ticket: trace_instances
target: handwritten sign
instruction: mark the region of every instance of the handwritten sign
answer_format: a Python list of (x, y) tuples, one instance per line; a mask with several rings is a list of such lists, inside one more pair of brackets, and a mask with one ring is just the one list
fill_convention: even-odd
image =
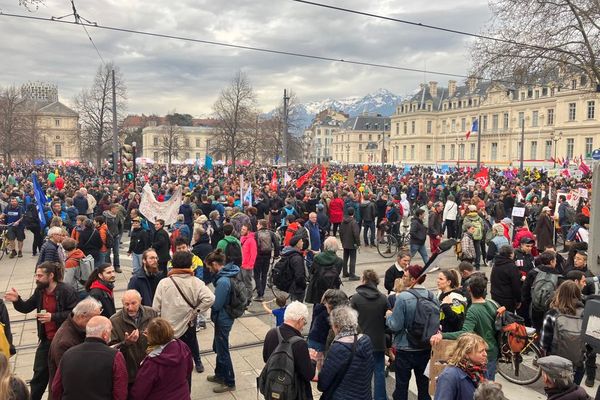
[(160, 202), (156, 199), (149, 184), (146, 184), (143, 188), (139, 209), (140, 213), (151, 222), (153, 222), (157, 219), (162, 219), (165, 221), (165, 225), (170, 225), (176, 222), (182, 200), (182, 191), (180, 187), (178, 187), (172, 197), (168, 201)]

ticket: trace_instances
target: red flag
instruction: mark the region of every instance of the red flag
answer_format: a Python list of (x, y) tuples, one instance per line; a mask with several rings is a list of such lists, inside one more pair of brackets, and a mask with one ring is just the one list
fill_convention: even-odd
[(321, 188), (324, 188), (326, 184), (327, 178), (327, 170), (325, 166), (322, 166), (321, 169)]
[(272, 175), (272, 177), (270, 185), (271, 190), (276, 191), (278, 187), (278, 184), (276, 171), (274, 171)]
[(305, 174), (299, 178), (298, 179), (296, 182), (296, 184), (297, 188), (301, 188), (306, 181), (316, 172), (317, 168), (317, 166), (315, 166)]
[(468, 132), (467, 130), (466, 136), (466, 140), (468, 141), (470, 137), (471, 133), (470, 129)]
[(579, 170), (585, 175), (591, 172), (591, 170), (587, 164), (586, 164), (582, 155), (580, 155), (579, 162)]
[(479, 183), (482, 187), (484, 190), (489, 184), (489, 172), (487, 168), (481, 168), (481, 170), (474, 176), (477, 183)]

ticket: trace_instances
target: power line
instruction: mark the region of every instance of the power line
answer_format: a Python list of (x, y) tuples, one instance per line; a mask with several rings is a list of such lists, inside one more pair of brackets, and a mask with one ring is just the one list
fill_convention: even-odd
[(495, 37), (448, 28), (400, 19), (382, 15), (355, 10), (306, 0), (292, 0), (292, 1), (309, 5), (355, 14), (410, 25), (428, 29), (461, 35), (488, 40), (494, 41), (526, 47), (544, 51), (550, 50), (564, 53), (568, 53), (568, 51), (557, 48), (549, 48), (541, 46), (519, 42), (512, 40)]

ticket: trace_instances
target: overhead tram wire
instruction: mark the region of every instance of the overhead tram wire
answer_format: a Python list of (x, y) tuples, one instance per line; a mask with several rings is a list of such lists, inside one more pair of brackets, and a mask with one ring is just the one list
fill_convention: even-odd
[(550, 50), (565, 53), (569, 53), (568, 51), (557, 48), (552, 48), (519, 42), (512, 40), (485, 35), (448, 28), (406, 20), (367, 12), (326, 4), (305, 0), (292, 0), (292, 1), (318, 7), (359, 15), (415, 26), (428, 29), (434, 30), (482, 39), (510, 44), (546, 51)]
[[(7, 13), (0, 11), (0, 17), (6, 17), (29, 20), (40, 22), (50, 22), (71, 25), (77, 25), (111, 31), (141, 35), (159, 38), (176, 40), (251, 51), (309, 59), (349, 64), (377, 68), (409, 72), (422, 73), (443, 76), (461, 78), (475, 78), (479, 80), (503, 83), (519, 86), (535, 86), (539, 83), (518, 82), (513, 80), (503, 79), (497, 79), (439, 71), (434, 71), (415, 68), (404, 67), (388, 64), (383, 64), (370, 62), (329, 57), (297, 52), (291, 51), (277, 50), (252, 46), (234, 44), (194, 38), (132, 29), (98, 24), (89, 22), (79, 22), (67, 21), (53, 17), (47, 18), (21, 14)], [(581, 92), (592, 92), (590, 89)]]

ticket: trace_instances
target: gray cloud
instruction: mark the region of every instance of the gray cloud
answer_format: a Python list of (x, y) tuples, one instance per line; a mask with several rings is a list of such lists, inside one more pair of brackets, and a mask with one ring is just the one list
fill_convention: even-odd
[[(150, 2), (109, 0), (86, 2), (76, 0), (81, 16), (100, 24), (238, 44), (362, 61), (463, 74), (468, 72), (468, 38), (306, 5), (286, 0), (178, 1), (155, 0)], [(114, 61), (121, 69), (129, 90), (129, 111), (164, 114), (173, 109), (198, 115), (207, 115), (221, 90), (238, 70), (246, 71), (257, 93), (259, 108), (269, 111), (279, 103), (284, 87), (293, 89), (300, 101), (307, 101), (367, 94), (382, 86), (398, 94), (410, 93), (423, 79), (444, 82), (449, 78), (411, 73), (269, 54), (88, 28), (104, 59)], [(43, 80), (58, 83), (61, 97), (67, 104), (73, 96), (92, 82), (99, 60), (81, 27), (0, 17), (0, 36), (11, 39), (0, 41), (3, 68), (0, 85), (19, 84), (29, 80)], [(477, 32), (490, 17), (486, 0), (457, 1), (431, 0), (425, 4), (403, 4), (390, 0), (376, 2), (366, 5), (360, 0), (329, 0), (330, 4), (436, 25)], [(49, 0), (33, 14), (43, 17), (63, 15), (71, 12), (67, 1)], [(0, 7), (4, 12), (28, 13), (18, 7), (16, 0), (2, 0)]]

